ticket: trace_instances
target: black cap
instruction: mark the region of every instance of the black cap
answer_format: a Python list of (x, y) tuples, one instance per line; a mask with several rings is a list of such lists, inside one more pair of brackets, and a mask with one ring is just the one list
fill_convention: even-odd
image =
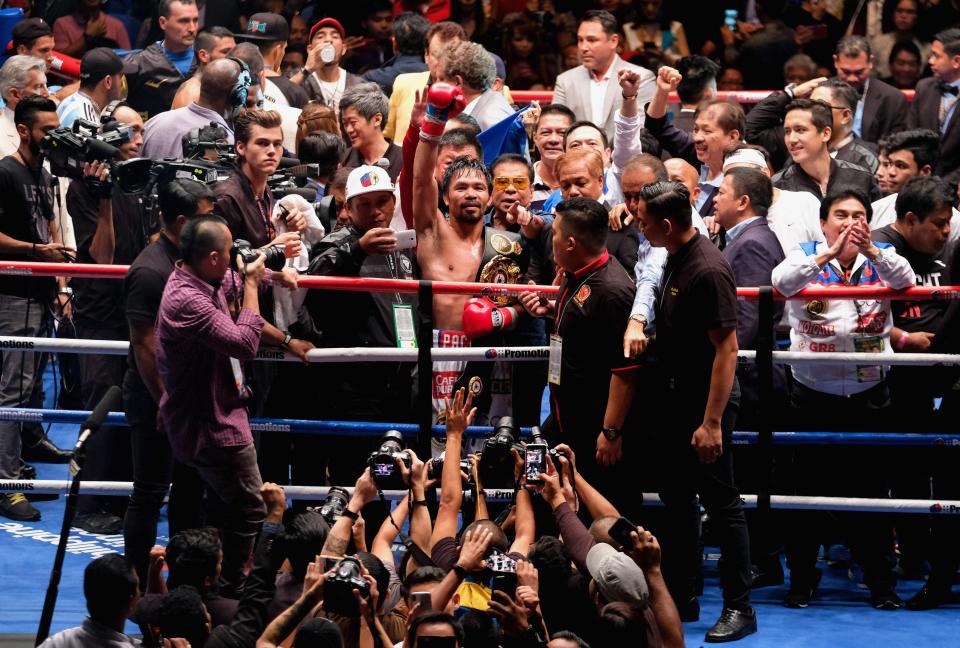
[(249, 19), (246, 30), (242, 33), (234, 36), (239, 40), (274, 41), (288, 41), (290, 32), (287, 20), (280, 15), (265, 12), (253, 14)]
[(105, 47), (99, 47), (88, 51), (82, 56), (80, 67), (80, 80), (82, 84), (87, 86), (94, 85), (108, 76), (131, 71), (128, 67), (112, 49)]
[(18, 45), (29, 45), (38, 38), (45, 36), (52, 36), (52, 29), (48, 23), (40, 18), (28, 18), (22, 20), (15, 25), (12, 31), (12, 42), (14, 50)]

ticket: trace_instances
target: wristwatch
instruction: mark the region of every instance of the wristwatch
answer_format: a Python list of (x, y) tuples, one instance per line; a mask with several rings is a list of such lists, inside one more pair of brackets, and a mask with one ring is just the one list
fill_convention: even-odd
[(292, 339), (292, 337), (289, 333), (285, 333), (285, 337), (281, 343), (282, 347), (287, 348), (289, 344)]
[(637, 322), (642, 324), (645, 329), (648, 323), (645, 317), (639, 314), (630, 315), (629, 319)]
[(784, 87), (784, 91), (791, 99), (794, 98), (794, 92), (798, 84), (796, 83), (791, 83)]
[(66, 287), (63, 287), (58, 290), (58, 294), (61, 294), (66, 295), (72, 298), (74, 296), (74, 292), (72, 288), (68, 286), (64, 286)]
[(607, 427), (602, 428), (602, 433), (608, 441), (613, 441), (620, 437), (621, 433), (620, 429), (617, 428)]

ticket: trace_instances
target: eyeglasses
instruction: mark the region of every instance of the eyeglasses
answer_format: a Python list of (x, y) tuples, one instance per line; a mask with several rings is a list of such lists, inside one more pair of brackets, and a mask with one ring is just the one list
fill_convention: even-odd
[(519, 176), (515, 177), (496, 177), (493, 182), (495, 190), (503, 191), (511, 184), (518, 190), (522, 191), (528, 188), (529, 184), (529, 178), (524, 176)]

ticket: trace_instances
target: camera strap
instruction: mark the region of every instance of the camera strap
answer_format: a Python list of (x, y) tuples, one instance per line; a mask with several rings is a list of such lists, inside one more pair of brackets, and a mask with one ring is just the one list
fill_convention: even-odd
[[(406, 534), (402, 530), (395, 521), (392, 513), (389, 509), (389, 505), (385, 499), (382, 490), (378, 490), (380, 501), (386, 505), (388, 510), (387, 515), (388, 518), (397, 531), (401, 542), (412, 557), (422, 567), (426, 566), (437, 567), (436, 563), (428, 556), (424, 550), (420, 547)], [(412, 520), (413, 510), (411, 505), (409, 510), (409, 514)]]

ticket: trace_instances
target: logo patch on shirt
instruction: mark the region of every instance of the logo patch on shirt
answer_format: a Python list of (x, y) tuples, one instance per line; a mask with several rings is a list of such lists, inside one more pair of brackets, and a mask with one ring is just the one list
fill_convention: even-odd
[(479, 377), (475, 376), (471, 377), (468, 383), (468, 389), (471, 394), (476, 397), (480, 395), (483, 390), (483, 385), (482, 381)]
[(585, 284), (579, 289), (573, 299), (581, 307), (583, 307), (585, 302), (591, 295), (591, 290), (590, 286)]
[(820, 316), (827, 310), (827, 301), (823, 300), (812, 300), (805, 303), (804, 308), (811, 319), (824, 319)]

